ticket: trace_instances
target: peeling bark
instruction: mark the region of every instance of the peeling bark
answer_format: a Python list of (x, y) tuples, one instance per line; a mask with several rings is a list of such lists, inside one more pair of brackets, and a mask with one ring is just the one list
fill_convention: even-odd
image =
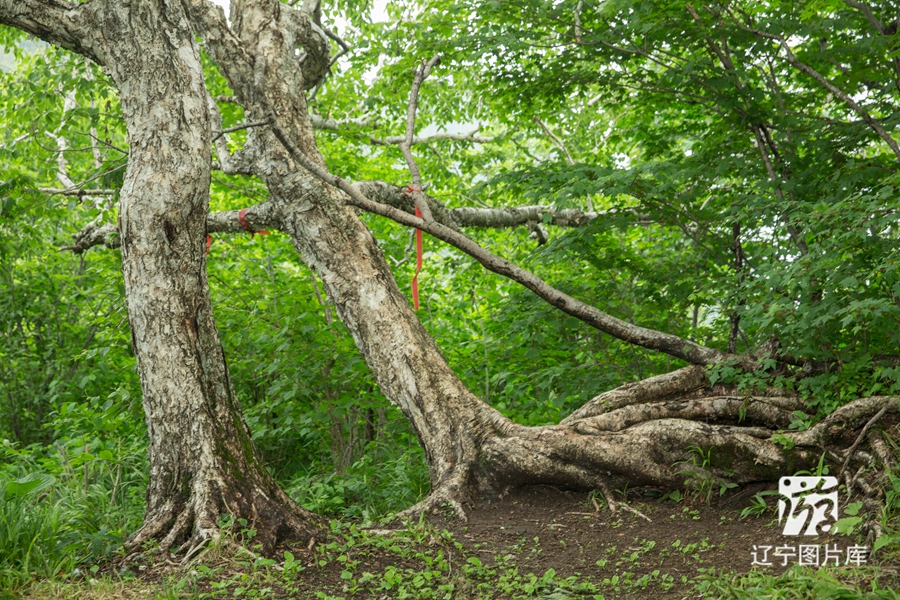
[[(301, 81), (286, 79), (281, 63), (286, 49), (271, 35), (272, 17), (260, 3), (253, 8), (245, 0), (239, 38), (218, 34), (225, 26), (197, 3), (196, 21), (204, 23), (208, 44), (251, 120), (270, 119), (273, 128), (253, 130), (244, 151), (255, 155), (255, 171), (267, 183), (282, 226), (306, 262), (317, 272), (383, 392), (409, 418), (424, 448), (431, 473), (432, 494), (406, 514), (436, 508), (448, 502), (463, 517), (462, 503), (474, 495), (514, 485), (541, 482), (584, 488), (602, 488), (611, 482), (671, 487), (711, 480), (741, 483), (773, 479), (814, 465), (821, 454), (828, 424), (803, 432), (784, 432), (785, 444), (772, 439), (774, 432), (789, 425), (792, 411), (803, 407), (798, 399), (773, 390), (749, 396), (709, 385), (704, 367), (696, 366), (617, 389), (593, 400), (559, 426), (533, 428), (516, 425), (468, 391), (452, 371), (399, 290), (375, 240), (351, 208), (350, 204), (425, 230), (471, 254), (490, 269), (507, 275), (514, 267), (481, 254), (455, 233), (460, 224), (440, 203), (432, 202), (433, 222), (409, 217), (414, 202), (398, 188), (379, 183), (348, 184), (325, 171), (303, 98), (290, 102), (291, 90), (302, 87)], [(582, 317), (604, 330), (617, 327), (617, 337), (704, 364), (737, 359), (742, 364), (756, 364), (752, 357), (735, 357), (670, 336), (624, 324), (598, 311)], [(567, 312), (581, 309), (572, 298), (557, 300), (538, 294)], [(858, 412), (871, 416), (885, 405), (886, 399), (875, 408), (871, 402), (858, 402)], [(712, 457), (707, 465), (691, 459), (692, 446)], [(247, 56), (256, 56), (250, 77)], [(519, 282), (531, 274), (517, 274)]]
[[(265, 551), (270, 553), (277, 541), (287, 538), (305, 543), (316, 533), (312, 516), (287, 497), (265, 469), (253, 445), (236, 400), (211, 309), (205, 266), (205, 241), (209, 197), (211, 133), (200, 57), (184, 12), (147, 2), (133, 4), (130, 11), (107, 11), (104, 30), (116, 33), (121, 42), (111, 46), (109, 65), (117, 85), (129, 134), (129, 166), (121, 193), (119, 221), (127, 305), (143, 393), (143, 401), (150, 438), (150, 479), (144, 524), (130, 542), (133, 547), (150, 538), (159, 538), (162, 550), (189, 540), (193, 544), (218, 535), (218, 520), (225, 514), (250, 520)], [(133, 22), (156, 23), (157, 27), (133, 28)]]
[[(218, 522), (223, 515), (247, 519), (258, 532), (256, 539), (268, 553), (280, 539), (291, 539), (305, 544), (317, 531), (316, 518), (288, 498), (263, 467), (236, 400), (211, 309), (205, 265), (205, 245), (209, 196), (211, 131), (199, 51), (181, 3), (136, 0), (127, 3), (99, 0), (77, 7), (59, 2), (23, 2), (26, 7), (38, 6), (45, 9), (32, 11), (24, 22), (16, 8), (0, 5), (0, 18), (51, 40), (61, 40), (77, 51), (89, 47), (91, 56), (102, 62), (118, 88), (130, 146), (128, 166), (120, 196), (118, 239), (121, 244), (126, 301), (150, 442), (150, 473), (143, 526), (129, 540), (131, 548), (157, 538), (161, 552), (186, 542), (196, 544), (218, 535)], [(91, 25), (84, 42), (77, 42), (79, 31), (70, 25), (79, 19)], [(94, 227), (85, 236), (110, 240), (110, 232)]]

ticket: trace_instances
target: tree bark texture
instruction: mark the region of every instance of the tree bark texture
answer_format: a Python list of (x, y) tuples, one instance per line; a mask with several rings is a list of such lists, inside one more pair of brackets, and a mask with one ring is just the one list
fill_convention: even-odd
[[(232, 156), (223, 137), (215, 141), (218, 161), (226, 172), (256, 174), (268, 185), (271, 200), (247, 215), (252, 227), (278, 222), (306, 262), (317, 272), (384, 394), (408, 416), (426, 452), (433, 492), (410, 512), (433, 509), (448, 501), (463, 516), (462, 502), (473, 495), (529, 482), (603, 489), (622, 482), (670, 487), (718, 481), (740, 483), (771, 479), (813, 466), (826, 450), (850, 446), (847, 435), (885, 409), (885, 423), (897, 418), (897, 398), (864, 399), (848, 405), (808, 431), (772, 435), (789, 425), (793, 411), (804, 408), (799, 399), (772, 392), (749, 394), (709, 385), (704, 367), (696, 366), (611, 391), (591, 401), (559, 425), (532, 428), (516, 425), (468, 391), (451, 369), (399, 289), (375, 239), (355, 214), (354, 205), (423, 229), (469, 253), (490, 269), (515, 279), (555, 306), (627, 341), (705, 365), (736, 359), (753, 366), (754, 357), (735, 357), (673, 336), (628, 324), (553, 290), (532, 274), (485, 251), (457, 231), (466, 225), (509, 226), (542, 218), (540, 208), (492, 213), (469, 210), (456, 213), (433, 203), (434, 222), (409, 216), (410, 205), (399, 189), (379, 184), (352, 186), (325, 171), (303, 93), (323, 76), (329, 61), (327, 46), (305, 12), (273, 0), (232, 0), (230, 26), (219, 9), (206, 0), (188, 0), (176, 5), (142, 2), (115, 8), (94, 2), (91, 7), (104, 6), (102, 31), (120, 44), (106, 61), (120, 90), (130, 137), (131, 163), (121, 195), (120, 232), (129, 308), (152, 442), (147, 521), (135, 541), (164, 534), (164, 547), (183, 540), (191, 530), (196, 540), (213, 534), (218, 514), (248, 515), (267, 529), (269, 544), (282, 535), (313, 535), (306, 518), (269, 479), (254, 452), (235, 401), (211, 313), (203, 261), (212, 129), (221, 130), (214, 102), (208, 104), (192, 35), (199, 35), (243, 105), (247, 122), (269, 124), (249, 129), (245, 147)], [(581, 224), (597, 215), (557, 214), (561, 224)], [(225, 230), (236, 227), (236, 214), (211, 219)], [(110, 234), (96, 227), (85, 236), (111, 244)], [(306, 54), (301, 62), (294, 54), (299, 45)], [(10, 12), (9, 0), (0, 0), (0, 8)], [(58, 36), (76, 49), (72, 36)]]
[(90, 54), (106, 67), (117, 87), (128, 134), (129, 162), (120, 196), (118, 232), (121, 244), (125, 294), (149, 435), (150, 474), (143, 527), (129, 541), (133, 547), (155, 537), (162, 551), (189, 541), (192, 545), (217, 535), (222, 515), (247, 519), (258, 532), (256, 539), (269, 552), (281, 538), (306, 543), (316, 532), (315, 518), (285, 495), (262, 465), (236, 400), (212, 312), (205, 263), (212, 137), (202, 67), (190, 24), (181, 3), (156, 0), (94, 1), (90, 16), (78, 11), (96, 38)]

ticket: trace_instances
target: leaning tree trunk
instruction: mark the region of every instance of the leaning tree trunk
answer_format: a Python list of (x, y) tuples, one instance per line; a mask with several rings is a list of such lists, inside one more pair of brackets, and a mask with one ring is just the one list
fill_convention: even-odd
[[(774, 392), (749, 396), (709, 385), (704, 367), (696, 366), (615, 390), (594, 400), (557, 426), (532, 428), (516, 425), (468, 391), (451, 369), (401, 293), (374, 238), (349, 205), (345, 194), (312, 174), (325, 164), (317, 149), (303, 92), (317, 82), (328, 62), (327, 48), (309, 42), (317, 37), (307, 15), (270, 0), (232, 0), (233, 34), (221, 14), (194, 0), (192, 14), (211, 52), (235, 91), (249, 122), (269, 122), (272, 127), (251, 129), (243, 152), (232, 157), (223, 141), (216, 147), (224, 169), (257, 174), (267, 183), (282, 230), (289, 234), (302, 257), (321, 277), (332, 300), (386, 396), (409, 418), (426, 452), (431, 478), (432, 493), (410, 513), (450, 503), (463, 515), (461, 501), (478, 494), (526, 483), (549, 483), (602, 490), (623, 482), (671, 487), (694, 483), (768, 481), (812, 466), (830, 443), (847, 448), (854, 440), (845, 438), (884, 408), (897, 415), (897, 399), (879, 398), (852, 403), (809, 431), (785, 433), (781, 444), (771, 439), (776, 430), (789, 427), (793, 411), (804, 408), (799, 399)], [(307, 50), (301, 70), (293, 56), (297, 45)]]
[[(386, 396), (396, 403), (410, 420), (427, 454), (433, 490), (441, 490), (440, 498), (449, 501), (469, 494), (471, 469), (478, 458), (479, 441), (511, 423), (468, 391), (445, 361), (433, 339), (422, 326), (397, 285), (377, 243), (340, 192), (299, 169), (287, 150), (268, 130), (251, 128), (242, 160), (267, 183), (275, 212), (280, 213), (282, 230), (288, 234), (306, 263), (320, 275), (329, 295)], [(292, 35), (298, 35), (291, 10), (278, 2), (234, 0), (231, 7), (236, 38), (227, 35), (223, 18), (208, 11), (206, 6), (195, 3), (194, 19), (203, 24), (208, 48), (242, 101), (248, 120), (259, 121), (275, 116), (303, 152), (321, 167), (324, 163), (316, 145), (303, 91), (316, 83), (310, 79), (317, 63), (328, 64), (327, 44), (322, 55), (306, 44), (305, 72), (297, 68), (293, 48), (305, 43)], [(216, 147), (224, 167), (238, 159), (230, 156), (224, 142)], [(254, 56), (252, 74), (241, 67)]]
[(130, 541), (132, 548), (151, 538), (159, 539), (161, 551), (176, 544), (200, 542), (218, 533), (218, 521), (225, 514), (250, 521), (266, 551), (280, 538), (288, 537), (305, 543), (317, 530), (311, 515), (287, 497), (268, 474), (256, 453), (233, 391), (211, 309), (205, 265), (206, 220), (209, 200), (211, 130), (198, 48), (182, 3), (159, 0), (99, 0), (81, 5), (27, 1), (12, 3), (0, 1), (0, 20), (87, 55), (106, 67), (117, 87), (129, 137), (130, 155), (120, 200), (119, 222), (126, 301), (141, 384), (149, 439), (150, 474), (144, 523)]

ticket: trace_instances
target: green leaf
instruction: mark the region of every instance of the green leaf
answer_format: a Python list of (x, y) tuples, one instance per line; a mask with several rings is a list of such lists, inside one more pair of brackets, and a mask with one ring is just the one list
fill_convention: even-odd
[(852, 534), (855, 527), (862, 521), (862, 517), (846, 517), (840, 519), (835, 522), (832, 528), (832, 532), (847, 535)]
[(30, 474), (16, 481), (7, 483), (5, 489), (6, 499), (20, 499), (28, 497), (32, 497), (50, 488), (56, 482), (56, 478), (48, 474), (39, 473), (35, 474)]
[(873, 546), (873, 552), (875, 552), (882, 548), (887, 546), (897, 541), (900, 537), (883, 534), (876, 540)]
[(853, 516), (857, 515), (863, 506), (862, 502), (849, 503), (845, 509), (844, 508), (844, 513)]

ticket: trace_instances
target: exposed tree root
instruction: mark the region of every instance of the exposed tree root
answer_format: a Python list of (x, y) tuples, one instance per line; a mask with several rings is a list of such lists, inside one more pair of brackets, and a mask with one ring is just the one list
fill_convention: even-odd
[[(233, 527), (256, 531), (252, 542), (261, 545), (262, 554), (271, 555), (277, 543), (287, 541), (305, 545), (317, 536), (322, 540), (321, 518), (299, 506), (277, 487), (266, 492), (257, 486), (250, 487), (247, 483), (234, 482), (228, 487), (215, 485), (207, 479), (203, 484), (194, 486), (189, 501), (180, 505), (168, 500), (147, 513), (143, 526), (127, 541), (126, 550), (136, 550), (149, 540), (157, 539), (156, 553), (165, 554), (178, 545), (186, 551), (184, 562), (210, 541), (220, 539), (223, 533), (218, 526), (225, 515), (230, 516)], [(246, 528), (236, 524), (238, 519), (246, 519)], [(219, 489), (229, 489), (229, 497), (219, 493)], [(238, 528), (234, 533), (241, 534)]]
[(400, 519), (414, 519), (419, 517), (423, 514), (438, 513), (442, 509), (449, 507), (459, 519), (465, 522), (468, 520), (464, 505), (471, 495), (471, 478), (466, 468), (458, 468), (456, 472), (452, 473), (446, 480), (421, 501), (397, 515)]
[[(900, 421), (900, 401), (895, 397), (868, 397), (849, 403), (805, 431), (788, 429), (796, 417), (793, 412), (805, 407), (799, 398), (774, 390), (743, 396), (721, 386), (697, 385), (705, 370), (689, 366), (671, 374), (627, 385), (602, 395), (556, 426), (526, 427), (500, 421), (471, 427), (479, 435), (464, 444), (477, 449), (470, 476), (438, 477), (453, 484), (440, 484), (427, 498), (403, 514), (416, 515), (448, 504), (464, 519), (463, 498), (527, 484), (547, 484), (562, 487), (602, 490), (611, 510), (630, 510), (613, 498), (609, 486), (648, 485), (664, 489), (689, 488), (712, 490), (757, 482), (771, 482), (803, 470), (814, 470), (822, 460), (836, 474), (843, 464), (847, 487), (858, 490), (875, 501), (882, 485), (860, 474), (871, 465), (882, 470), (898, 461), (880, 435), (879, 429)], [(868, 529), (877, 532), (874, 522)]]

